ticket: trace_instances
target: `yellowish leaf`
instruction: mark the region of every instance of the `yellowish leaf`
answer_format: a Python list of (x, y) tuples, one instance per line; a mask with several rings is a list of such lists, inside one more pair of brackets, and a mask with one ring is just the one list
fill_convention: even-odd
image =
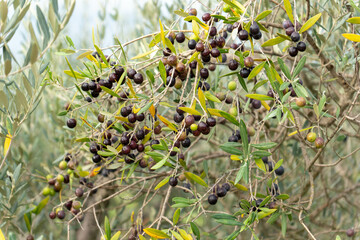
[(261, 103), (269, 112), (270, 108), (269, 106), (265, 101), (261, 101)]
[(166, 45), (165, 40), (165, 36), (163, 26), (161, 21), (159, 18), (160, 29), (160, 33), (161, 39), (163, 43), (164, 48)]
[(133, 109), (133, 113), (135, 113), (135, 114), (139, 112), (141, 108), (136, 108), (134, 104)]
[(133, 96), (133, 97), (137, 98), (136, 95), (135, 91), (134, 90), (131, 82), (129, 78), (127, 81), (128, 82), (126, 82), (129, 87), (130, 90)]
[(284, 0), (284, 4), (285, 10), (291, 22), (294, 24), (294, 19), (292, 9), (291, 4), (289, 0)]
[(235, 184), (235, 186), (233, 181), (230, 181), (230, 183), (231, 183), (238, 189), (242, 191), (248, 191), (248, 189), (244, 186), (240, 184)]
[(193, 239), (186, 231), (182, 229), (178, 229), (179, 232), (181, 236), (184, 240), (193, 240)]
[(210, 114), (215, 116), (222, 117), (223, 117), (218, 109), (215, 109), (209, 108), (207, 109)]
[(204, 110), (206, 111), (206, 104), (205, 97), (203, 92), (199, 87), (198, 90), (198, 95), (200, 103)]
[(169, 236), (160, 230), (155, 229), (151, 228), (146, 228), (142, 230), (148, 235), (155, 238), (159, 239), (163, 239), (170, 238), (170, 236)]
[(91, 61), (93, 62), (97, 62), (97, 59), (90, 54), (85, 57), (87, 58)]
[(84, 77), (79, 73), (75, 71), (74, 70), (74, 75), (73, 72), (70, 70), (64, 70), (64, 73), (72, 77), (80, 79), (84, 79), (86, 77)]
[(158, 183), (156, 187), (153, 189), (156, 190), (160, 188), (166, 184), (167, 184), (170, 178), (170, 177), (171, 176), (167, 177)]
[(92, 170), (91, 174), (90, 172), (90, 177), (96, 176), (100, 171), (101, 170), (101, 166), (99, 167), (98, 167)]
[(342, 36), (351, 41), (356, 42), (360, 42), (360, 35), (348, 33), (344, 33), (346, 34), (342, 34)]
[(83, 122), (93, 129), (93, 130), (97, 131), (83, 118), (84, 117), (80, 117), (83, 121)]
[(292, 136), (300, 132), (306, 131), (312, 129), (313, 127), (314, 126), (306, 128), (299, 130), (301, 131), (295, 131), (289, 134), (288, 135), (288, 136)]
[(299, 31), (299, 33), (302, 33), (306, 31), (316, 23), (321, 16), (322, 14), (320, 13), (316, 15), (311, 18), (306, 22), (305, 23), (301, 28)]
[(173, 124), (165, 118), (162, 116), (158, 114), (159, 115), (157, 115), (162, 122), (168, 127), (172, 130), (177, 132), (178, 131), (174, 125), (175, 124)]
[(231, 160), (236, 161), (240, 161), (243, 160), (239, 157), (241, 156), (236, 155), (231, 155), (230, 158)]
[(186, 107), (179, 107), (179, 109), (183, 110), (185, 112), (195, 115), (201, 115), (201, 113), (196, 110), (192, 108)]
[(115, 119), (117, 119), (124, 122), (130, 122), (127, 120), (129, 119), (121, 116), (115, 116)]
[(130, 59), (132, 60), (139, 59), (144, 57), (158, 50), (156, 49), (149, 51), (138, 55)]
[(79, 55), (76, 59), (78, 60), (88, 56), (89, 55), (91, 55), (93, 51), (87, 51)]
[(192, 21), (192, 26), (194, 34), (199, 38), (199, 34), (200, 32), (198, 23), (196, 21)]
[(351, 18), (350, 18), (346, 21), (353, 24), (360, 24), (360, 17), (353, 17)]
[[(4, 146), (4, 155), (5, 157), (9, 149), (12, 139), (12, 135), (9, 133), (11, 132), (9, 132), (6, 137), (5, 139)], [(0, 239), (1, 240), (1, 237)]]
[(152, 104), (149, 109), (150, 113), (154, 119), (155, 116), (155, 108), (153, 104)]
[(0, 240), (5, 240), (5, 238), (0, 228)]

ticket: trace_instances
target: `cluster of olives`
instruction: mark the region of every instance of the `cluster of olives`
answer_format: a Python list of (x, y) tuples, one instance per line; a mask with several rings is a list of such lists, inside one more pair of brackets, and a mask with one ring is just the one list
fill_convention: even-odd
[[(54, 196), (58, 192), (62, 191), (64, 188), (63, 184), (68, 184), (73, 177), (79, 178), (79, 183), (85, 186), (90, 189), (94, 188), (94, 184), (92, 182), (88, 182), (86, 178), (80, 177), (74, 170), (76, 166), (76, 163), (71, 154), (67, 153), (64, 158), (59, 164), (59, 169), (63, 171), (67, 170), (67, 172), (59, 174), (55, 177), (50, 174), (46, 176), (48, 182), (48, 186), (44, 187), (42, 194), (45, 196)], [(68, 202), (64, 203), (65, 208), (69, 210), (73, 215), (77, 215), (80, 211), (81, 206), (81, 202), (69, 200)], [(66, 214), (64, 210), (60, 207), (54, 211), (50, 212), (49, 217), (52, 219), (58, 218), (59, 219), (64, 219)], [(77, 187), (74, 193), (77, 198), (82, 198), (84, 194), (84, 189), (81, 187)], [(96, 193), (96, 189), (89, 192), (92, 194)]]
[(306, 137), (307, 141), (312, 142), (310, 143), (315, 142), (315, 147), (317, 148), (321, 148), (323, 147), (325, 143), (323, 138), (321, 137), (317, 137), (316, 133), (314, 132), (309, 132)]
[[(221, 53), (226, 43), (228, 32), (237, 31), (237, 36), (242, 42), (238, 44), (234, 42), (230, 44), (231, 49), (245, 51), (243, 42), (251, 38), (257, 40), (263, 37), (259, 26), (254, 20), (251, 24), (248, 32), (239, 22), (226, 25), (222, 30), (213, 25), (220, 20), (212, 17), (209, 12), (201, 16), (203, 21), (209, 24), (208, 38), (204, 40), (190, 39), (185, 36), (184, 32), (170, 32), (166, 37), (172, 44), (183, 43), (188, 39), (187, 46), (193, 52), (198, 52), (204, 67), (197, 59), (190, 62), (180, 56), (173, 53), (170, 48), (164, 48), (161, 60), (165, 67), (166, 73), (166, 83), (162, 86), (166, 87), (180, 89), (188, 78), (194, 78), (198, 68), (200, 80), (197, 86), (204, 91), (210, 91), (210, 85), (207, 81), (211, 71), (216, 70), (216, 65), (210, 60), (222, 60), (231, 71), (239, 71), (239, 62), (235, 59), (227, 60), (227, 55)], [(96, 136), (102, 140), (92, 142), (87, 145), (92, 156), (92, 162), (99, 166), (104, 162), (104, 157), (98, 152), (110, 146), (116, 147), (123, 146), (117, 157), (124, 156), (125, 163), (132, 164), (138, 161), (141, 168), (152, 167), (157, 163), (146, 155), (142, 154), (146, 148), (155, 149), (160, 142), (155, 135), (161, 134), (162, 128), (155, 115), (152, 119), (154, 123), (152, 129), (145, 125), (140, 126), (147, 116), (143, 113), (138, 114), (134, 109), (134, 105), (128, 104), (120, 109), (121, 117), (127, 119), (120, 122), (125, 131), (119, 129), (116, 121), (108, 120), (105, 124), (105, 115), (98, 114), (98, 120), (102, 127), (102, 131)], [(184, 160), (184, 154), (174, 148), (187, 148), (191, 146), (190, 134), (196, 137), (202, 134), (208, 135), (213, 127), (218, 123), (214, 117), (206, 117), (185, 113), (181, 108), (186, 106), (179, 103), (173, 116), (173, 121), (179, 125), (182, 130), (176, 133), (174, 142), (169, 148), (171, 156), (177, 156), (178, 160)], [(111, 62), (112, 69), (107, 78), (103, 79), (99, 77), (93, 80), (87, 80), (80, 84), (81, 90), (90, 95), (84, 99), (91, 103), (93, 98), (98, 98), (103, 87), (111, 89), (122, 79), (121, 86), (127, 80), (137, 85), (143, 84), (145, 75), (128, 66), (126, 72), (124, 67)], [(47, 180), (55, 187), (44, 190), (47, 195), (53, 195), (62, 189), (62, 183), (68, 183), (70, 177), (76, 175), (73, 171), (78, 164), (68, 155), (59, 165), (60, 170), (70, 169), (67, 175), (59, 174), (55, 180), (52, 176)], [(213, 193), (209, 195), (208, 202), (212, 205), (216, 204), (218, 197), (224, 197), (230, 189), (230, 184), (226, 183), (222, 185), (216, 185), (213, 189)], [(242, 78), (248, 78), (255, 65), (254, 58), (247, 56), (244, 60), (244, 67), (240, 69), (239, 73)], [(82, 204), (78, 201), (68, 201), (63, 205), (76, 216)], [(65, 219), (65, 211), (60, 208), (50, 214), (50, 218)], [(119, 102), (127, 102), (130, 95), (125, 89), (117, 93)], [(228, 104), (233, 104), (233, 97), (218, 92), (218, 99)], [(178, 183), (178, 179), (185, 179), (183, 174), (178, 177), (172, 175), (169, 179), (169, 185), (175, 187)], [(237, 129), (227, 141), (232, 142), (241, 141), (240, 133)], [(242, 112), (239, 102), (238, 107), (231, 107), (229, 112), (234, 116)], [(253, 109), (259, 109), (262, 101), (250, 99), (250, 103)], [(69, 128), (75, 128), (77, 124), (75, 118), (69, 118), (66, 123)], [(294, 42), (299, 42), (300, 35), (294, 30), (290, 35)], [(83, 196), (84, 191), (81, 187), (75, 189), (75, 195), (79, 198)], [(229, 82), (228, 89), (233, 92), (236, 88), (236, 82)], [(91, 188), (92, 183), (87, 183), (86, 178), (81, 178), (80, 183)], [(255, 129), (248, 130), (248, 142), (255, 133)], [(272, 171), (273, 163), (263, 159), (264, 163), (268, 164), (269, 171)], [(284, 167), (275, 170), (276, 175), (284, 174)], [(108, 173), (107, 168), (101, 168), (101, 174), (106, 177)], [(197, 16), (197, 9), (190, 9), (189, 14)], [(95, 52), (93, 56), (100, 60), (100, 55)], [(297, 96), (290, 85), (289, 89), (294, 96)], [(191, 184), (185, 183), (185, 187), (190, 189)], [(296, 32), (299, 36), (299, 40), (295, 38)], [(145, 137), (151, 133), (150, 139)], [(142, 140), (149, 139), (149, 143)], [(301, 45), (298, 50), (301, 51)], [(106, 55), (107, 60), (110, 60)]]
[(306, 45), (304, 42), (300, 41), (301, 36), (300, 35), (297, 31), (300, 30), (301, 26), (300, 23), (296, 22), (296, 30), (293, 24), (290, 20), (285, 20), (283, 23), (283, 27), (285, 30), (287, 36), (289, 36), (294, 43), (297, 43), (296, 46), (292, 46), (288, 48), (289, 55), (293, 57), (297, 56), (298, 52), (304, 52), (306, 49)]
[(228, 183), (225, 183), (221, 185), (217, 185), (213, 187), (213, 193), (208, 196), (208, 203), (212, 205), (215, 205), (217, 202), (218, 198), (220, 198), (225, 197), (228, 191), (230, 191), (231, 187), (232, 186)]

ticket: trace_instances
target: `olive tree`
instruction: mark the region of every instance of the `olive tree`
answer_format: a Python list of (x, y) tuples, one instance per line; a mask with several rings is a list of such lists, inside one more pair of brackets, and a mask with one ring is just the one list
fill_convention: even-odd
[[(73, 45), (60, 51), (66, 55), (63, 69), (49, 67), (43, 82), (52, 86), (58, 97), (67, 100), (65, 106), (57, 115), (61, 122), (65, 152), (40, 172), (32, 181), (41, 181), (42, 194), (37, 196), (37, 204), (23, 215), (30, 239), (51, 229), (57, 237), (71, 239), (319, 239), (355, 238), (358, 229), (359, 187), (356, 160), (359, 155), (359, 82), (358, 43), (360, 39), (355, 26), (360, 23), (358, 2), (350, 1), (249, 1), (225, 0), (209, 3), (198, 0), (175, 10), (172, 21), (163, 19), (159, 12), (160, 5), (147, 5), (142, 11), (152, 10), (146, 28), (154, 31), (146, 34), (140, 29), (141, 34), (130, 41), (122, 42), (115, 36), (113, 46), (102, 46), (94, 31), (91, 38), (94, 45), (79, 49)], [(51, 224), (45, 228), (35, 224), (45, 220)], [(19, 177), (14, 174), (8, 177), (9, 184)]]

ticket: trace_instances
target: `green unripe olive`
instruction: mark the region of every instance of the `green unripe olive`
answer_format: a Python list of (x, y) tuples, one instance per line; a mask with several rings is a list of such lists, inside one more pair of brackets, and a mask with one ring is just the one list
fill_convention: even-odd
[(149, 146), (146, 146), (145, 148), (145, 152), (151, 151), (153, 149)]
[(236, 90), (237, 86), (237, 85), (235, 81), (230, 81), (228, 84), (228, 88), (231, 92), (232, 91)]
[(248, 127), (247, 129), (249, 136), (254, 136), (255, 134), (255, 128), (253, 127)]
[(176, 81), (174, 87), (177, 89), (181, 89), (182, 85), (182, 81), (178, 78), (176, 78)]
[(311, 132), (307, 134), (307, 140), (310, 142), (314, 142), (316, 139), (316, 134), (317, 133)]
[(72, 207), (75, 209), (79, 210), (81, 207), (81, 202), (77, 201), (75, 201), (72, 203)]
[(237, 116), (238, 115), (238, 111), (236, 107), (233, 107), (229, 109), (229, 113), (234, 116)]
[(216, 96), (220, 101), (224, 101), (226, 97), (225, 93), (219, 92), (221, 93), (217, 93)]
[(67, 172), (70, 176), (73, 172), (73, 170), (69, 169), (68, 168)]
[(198, 129), (198, 125), (194, 123), (194, 124), (191, 125), (190, 128), (192, 131), (196, 131)]
[(56, 179), (59, 183), (62, 183), (64, 180), (64, 176), (62, 175), (58, 175)]
[(52, 188), (46, 187), (44, 188), (43, 189), (42, 193), (45, 197), (46, 196), (50, 195), (51, 189)]
[(61, 170), (65, 170), (67, 167), (67, 162), (66, 161), (62, 161), (59, 163), (59, 167)]
[(48, 181), (52, 179), (53, 177), (53, 175), (49, 174), (46, 176), (46, 180)]
[(49, 194), (50, 196), (54, 196), (56, 192), (55, 191), (53, 188), (50, 188), (50, 193)]
[(144, 156), (143, 154), (143, 159), (146, 160), (150, 159), (149, 158), (149, 156), (145, 154)]

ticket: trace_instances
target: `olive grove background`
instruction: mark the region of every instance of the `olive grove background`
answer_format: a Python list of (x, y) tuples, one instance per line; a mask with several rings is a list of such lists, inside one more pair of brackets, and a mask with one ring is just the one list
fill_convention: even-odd
[[(359, 164), (360, 124), (359, 36), (343, 34), (359, 34), (360, 1), (323, 0), (319, 1), (304, 0), (284, 1), (271, 0), (225, 1), (162, 1), (158, 0), (118, 1), (38, 1), (14, 0), (0, 2), (0, 128), (1, 145), (0, 168), (0, 239), (47, 239), (273, 239), (357, 239), (360, 227), (359, 216), (360, 173)], [(191, 36), (206, 29), (185, 20), (189, 8), (196, 8), (198, 20), (206, 12), (223, 16), (215, 26), (225, 32), (229, 17), (238, 17), (243, 24), (265, 12), (265, 17), (258, 21), (267, 32), (262, 29), (262, 38), (254, 42), (253, 48), (247, 40), (244, 53), (225, 52), (228, 60), (216, 62), (216, 70), (210, 73), (206, 107), (228, 112), (231, 106), (243, 109), (235, 117), (216, 113), (217, 124), (209, 135), (191, 136), (192, 145), (188, 148), (178, 147), (185, 156), (184, 161), (168, 160), (175, 167), (162, 166), (154, 171), (126, 164), (121, 156), (100, 169), (92, 162), (88, 142), (94, 128), (104, 130), (107, 120), (115, 120), (116, 111), (125, 105), (111, 92), (103, 92), (101, 101), (86, 102), (79, 87), (86, 77), (77, 74), (86, 68), (82, 62), (94, 62), (102, 70), (104, 59), (86, 59), (95, 51), (110, 55), (116, 64), (136, 69), (148, 67), (153, 74), (142, 71), (146, 80), (152, 74), (156, 80), (151, 92), (162, 85), (159, 62), (163, 54), (161, 30), (184, 30), (188, 39), (182, 44), (174, 43), (176, 50), (185, 63), (194, 56), (186, 44)], [(307, 105), (303, 109), (296, 106), (294, 97), (281, 93), (278, 104), (264, 98), (261, 109), (254, 109), (245, 95), (250, 94), (266, 95), (273, 86), (266, 68), (260, 69), (258, 75), (244, 84), (227, 66), (232, 57), (242, 64), (244, 56), (250, 52), (258, 65), (265, 63), (279, 74), (271, 76), (277, 81), (294, 83), (301, 79), (304, 87), (295, 93), (306, 96)], [(194, 91), (187, 89), (169, 90), (155, 108), (167, 121), (156, 119), (165, 129), (168, 121), (180, 128), (173, 120), (178, 98), (182, 94), (187, 108), (197, 101), (196, 111), (203, 113), (202, 98), (195, 86)], [(302, 25), (317, 14), (322, 14), (301, 37), (308, 49), (296, 57), (290, 57), (287, 48), (292, 42), (284, 39), (283, 21), (289, 18), (289, 4), (295, 20)], [(61, 209), (69, 199), (76, 200), (75, 191), (79, 186), (85, 190), (80, 213), (76, 216), (66, 210), (66, 219), (49, 219), (49, 213)], [(70, 184), (53, 196), (43, 196), (43, 190), (48, 184), (47, 175), (66, 174), (71, 175)], [(244, 142), (226, 144), (234, 130), (241, 130), (243, 121), (247, 134), (254, 129), (250, 142), (252, 158), (244, 158)], [(146, 98), (150, 84), (144, 84), (145, 88), (134, 86), (136, 93), (140, 93), (136, 107), (151, 117), (148, 102), (156, 102), (157, 97)], [(215, 206), (207, 202), (215, 184), (230, 183), (231, 187), (224, 198), (219, 198)], [(261, 151), (267, 151), (275, 167), (284, 166), (284, 174), (277, 177), (261, 159), (263, 152), (256, 155), (256, 143)], [(81, 168), (69, 171), (58, 168), (69, 152)], [(167, 142), (166, 151), (161, 148), (145, 151), (165, 154), (174, 137), (172, 129), (168, 127), (161, 136)], [(311, 130), (326, 141), (323, 148), (317, 148), (305, 138)], [(231, 95), (235, 100), (230, 106), (213, 99), (220, 93)], [(187, 178), (174, 187), (168, 186), (169, 177), (185, 174)], [(74, 116), (78, 122), (75, 129), (67, 128), (66, 121)], [(228, 91), (228, 82), (236, 80), (237, 88), (234, 92)], [(224, 49), (229, 49), (233, 33), (229, 32)], [(267, 40), (275, 38), (280, 41), (273, 44), (263, 45)], [(98, 114), (105, 114), (105, 123), (98, 123)], [(84, 178), (95, 186), (91, 188), (81, 184)], [(281, 92), (288, 90), (289, 84), (278, 85)], [(148, 46), (152, 40), (156, 42), (157, 52)], [(269, 116), (271, 106), (276, 106), (276, 114)], [(278, 195), (272, 193), (275, 182), (279, 190)], [(259, 203), (255, 199), (265, 200), (258, 212)], [(230, 13), (223, 10), (226, 4), (231, 7)], [(277, 143), (268, 148), (265, 143)], [(183, 186), (190, 182), (190, 190)]]

